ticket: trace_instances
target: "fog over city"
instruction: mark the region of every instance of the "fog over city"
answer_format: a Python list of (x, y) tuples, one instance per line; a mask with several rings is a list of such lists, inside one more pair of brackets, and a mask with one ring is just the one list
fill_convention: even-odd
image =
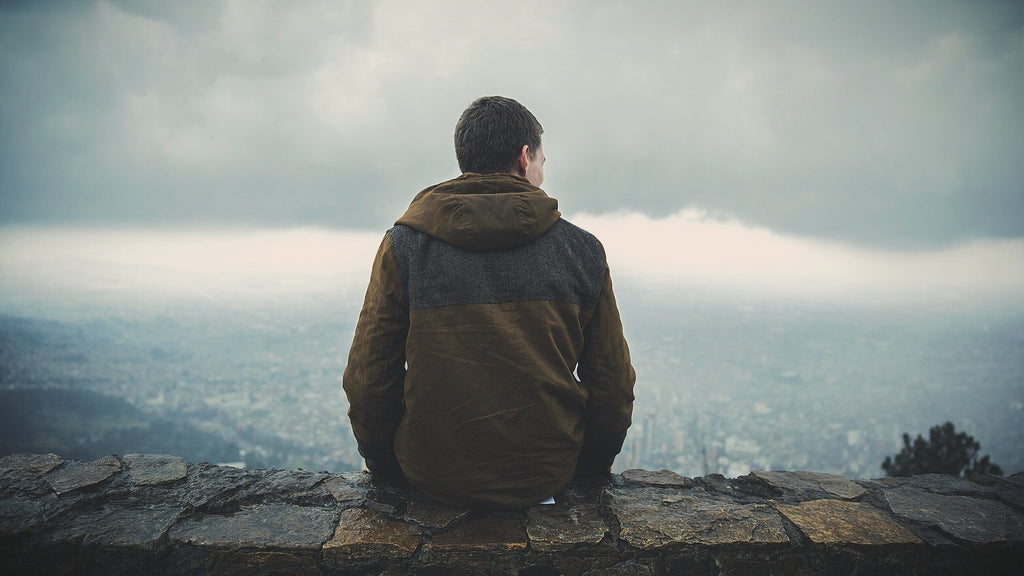
[[(1024, 468), (1024, 242), (988, 241), (941, 250), (888, 253), (793, 237), (682, 212), (664, 220), (635, 215), (573, 217), (604, 238), (638, 378), (634, 425), (616, 467), (672, 468), (690, 476), (716, 472), (737, 476), (754, 469), (806, 469), (877, 478), (882, 458), (897, 451), (902, 432), (921, 433), (947, 419), (982, 440), (983, 449), (1010, 472)], [(123, 398), (150, 415), (212, 433), (228, 446), (218, 459), (250, 465), (343, 470), (358, 466), (339, 381), (379, 234), (315, 229), (154, 230), (21, 227), (0, 231), (0, 354), (4, 389), (68, 388)], [(118, 451), (143, 449), (109, 443), (101, 433), (93, 443)], [(666, 238), (685, 240), (665, 247)]]
[[(664, 218), (627, 214), (565, 216), (599, 236), (605, 245), (614, 278), (652, 289), (700, 288), (724, 294), (807, 299), (838, 304), (925, 307), (946, 305), (1021, 308), (1024, 294), (1024, 240), (979, 240), (951, 247), (923, 250), (885, 251), (820, 240), (788, 236), (686, 210)], [(175, 229), (8, 227), (0, 229), (0, 269), (8, 303), (50, 291), (123, 293), (128, 298), (196, 297), (209, 299), (301, 297), (306, 294), (363, 294), (374, 254), (384, 232), (341, 231), (318, 228), (264, 229)]]
[[(638, 375), (634, 424), (616, 467), (670, 468), (685, 474), (743, 474), (752, 469), (810, 469), (861, 477), (881, 476), (880, 460), (899, 449), (900, 436), (951, 420), (1009, 473), (1024, 469), (1024, 22), (1020, 2), (525, 2), (512, 6), (458, 1), (155, 2), (112, 1), (0, 3), (0, 390), (75, 390), (127, 402), (125, 427), (149, 417), (192, 428), (224, 446), (185, 455), (246, 464), (348, 470), (359, 465), (339, 383), (372, 258), (384, 232), (421, 188), (458, 175), (451, 138), (459, 113), (477, 96), (501, 93), (527, 105), (544, 126), (545, 188), (566, 218), (596, 234), (604, 244)], [(72, 440), (31, 449), (54, 451), (180, 449), (165, 446), (110, 444), (121, 430), (71, 430), (57, 408), (26, 408), (7, 403)], [(7, 447), (17, 445), (19, 430), (12, 424), (2, 432)]]

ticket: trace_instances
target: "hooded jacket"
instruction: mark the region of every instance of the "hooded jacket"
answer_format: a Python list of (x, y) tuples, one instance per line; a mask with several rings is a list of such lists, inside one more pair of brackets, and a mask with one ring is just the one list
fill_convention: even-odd
[(371, 473), (399, 472), (425, 494), (448, 504), (508, 508), (532, 505), (557, 493), (576, 473), (608, 472), (631, 422), (634, 377), (602, 245), (594, 236), (562, 219), (555, 199), (513, 174), (467, 174), (421, 191), (382, 241), (376, 256), (343, 379), (354, 435)]

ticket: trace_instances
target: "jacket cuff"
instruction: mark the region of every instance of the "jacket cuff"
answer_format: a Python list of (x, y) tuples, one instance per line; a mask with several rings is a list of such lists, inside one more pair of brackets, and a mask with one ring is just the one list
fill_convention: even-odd
[(358, 451), (363, 458), (367, 468), (374, 476), (384, 479), (400, 479), (404, 477), (392, 447), (371, 447), (359, 443), (357, 446)]

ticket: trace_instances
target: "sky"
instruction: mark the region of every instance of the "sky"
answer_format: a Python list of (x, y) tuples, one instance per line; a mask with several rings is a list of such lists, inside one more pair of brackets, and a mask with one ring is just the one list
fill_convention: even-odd
[[(54, 251), (109, 263), (108, 252), (82, 253), (82, 246), (106, 245), (113, 230), (165, 264), (182, 256), (198, 237), (222, 247), (205, 251), (237, 259), (231, 245), (258, 237), (286, 243), (316, 237), (329, 246), (358, 237), (358, 258), (401, 213), (417, 190), (458, 175), (451, 137), (459, 114), (476, 96), (499, 94), (515, 98), (532, 110), (545, 128), (546, 188), (569, 218), (599, 233), (614, 264), (637, 275), (869, 292), (885, 281), (906, 293), (980, 286), (993, 293), (1024, 297), (1024, 3), (1011, 1), (701, 2), (520, 1), (513, 4), (460, 1), (19, 1), (0, 0), (0, 228), (0, 266), (42, 265)], [(62, 239), (73, 244), (46, 253), (37, 248)], [(145, 242), (161, 229), (163, 241)]]

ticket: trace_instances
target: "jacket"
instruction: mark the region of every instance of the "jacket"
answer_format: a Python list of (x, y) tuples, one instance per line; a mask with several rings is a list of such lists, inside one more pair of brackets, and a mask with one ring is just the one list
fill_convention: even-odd
[(434, 499), (454, 505), (512, 508), (531, 505), (555, 494), (577, 473), (607, 473), (630, 425), (635, 380), (602, 245), (594, 236), (562, 219), (555, 199), (517, 175), (469, 173), (421, 191), (382, 241), (377, 253), (343, 378), (353, 432), (371, 473), (402, 473), (412, 485)]

